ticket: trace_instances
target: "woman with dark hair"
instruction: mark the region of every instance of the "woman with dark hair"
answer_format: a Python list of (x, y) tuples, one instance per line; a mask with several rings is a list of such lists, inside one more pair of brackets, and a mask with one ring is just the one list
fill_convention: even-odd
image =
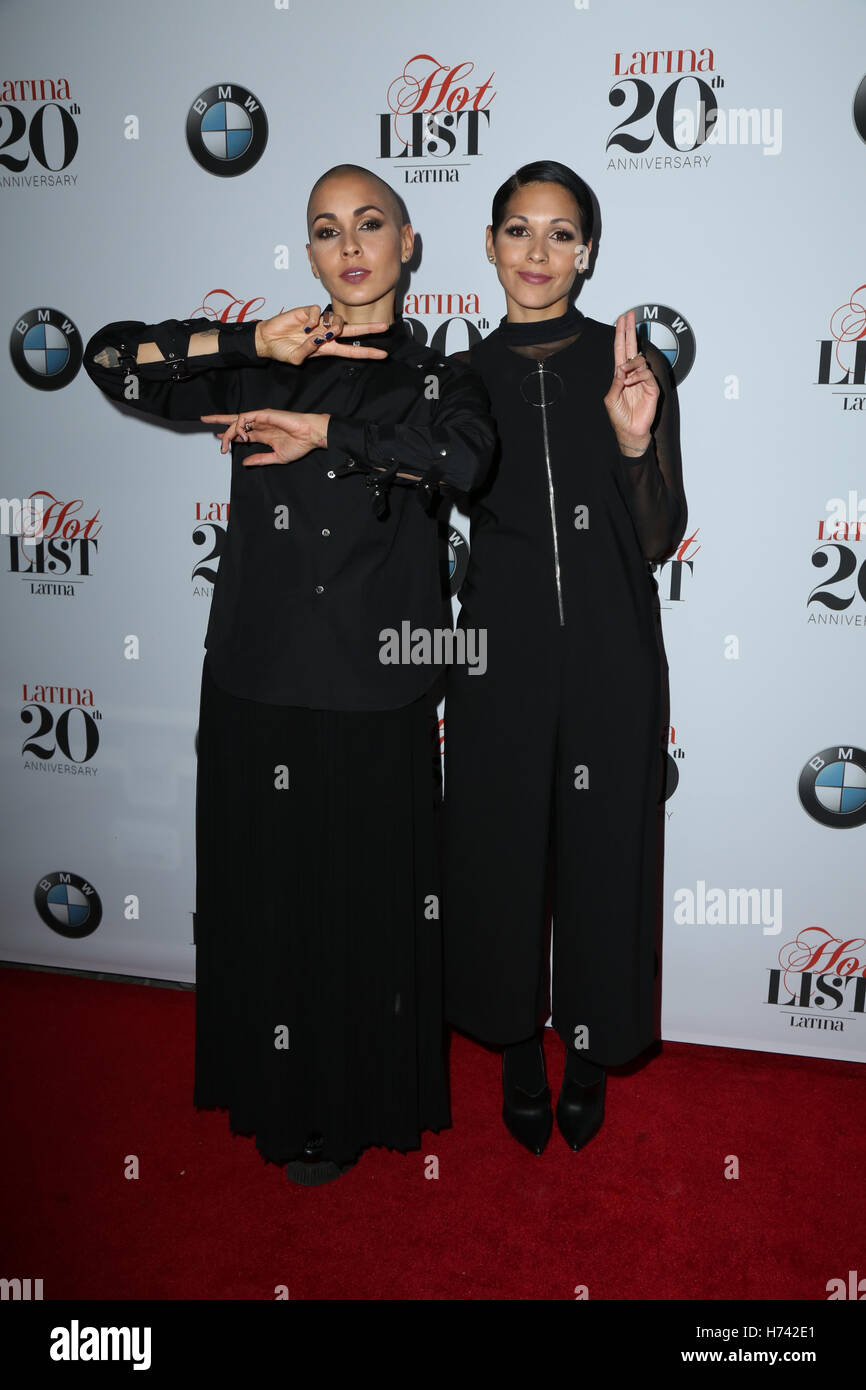
[(507, 313), (496, 329), (464, 355), (486, 384), (501, 444), (490, 478), (472, 498), (470, 560), (461, 590), (459, 626), (487, 632), (487, 669), (482, 679), (456, 665), (449, 673), (445, 709), (445, 939), (446, 1016), (455, 1027), (503, 1050), (503, 1118), (512, 1135), (533, 1152), (542, 1153), (554, 1122), (541, 1040), (550, 1005), (546, 911), (550, 899), (553, 937), (552, 1023), (566, 1047), (565, 1077), (556, 1112), (560, 1130), (573, 1149), (582, 1147), (602, 1125), (607, 1067), (634, 1059), (657, 1037), (657, 936), (668, 676), (652, 564), (665, 560), (682, 537), (685, 525), (676, 394), (667, 360), (650, 344), (639, 352), (633, 313), (619, 318), (615, 329), (583, 315), (571, 302), (590, 263), (594, 233), (592, 196), (584, 181), (563, 164), (545, 160), (522, 167), (496, 192), (485, 244), (505, 293)]
[(219, 422), (232, 457), (230, 513), (206, 634), (198, 737), (196, 915), (196, 1018), (195, 1105), (228, 1108), (231, 1129), (256, 1135), (257, 1150), (305, 1186), (338, 1178), (367, 1146), (416, 1149), (422, 1131), (450, 1125), (442, 1041), (441, 946), (435, 854), (436, 666), (382, 662), (382, 630), (436, 628), (442, 621), (441, 559), (435, 514), (442, 493), (467, 491), (481, 482), (493, 452), (494, 430), (475, 374), (418, 345), (395, 311), (395, 291), (413, 247), (413, 230), (394, 191), (370, 171), (349, 165), (330, 170), (315, 184), (308, 206), (308, 260), (332, 301), (247, 323), (214, 325), (205, 319), (112, 323), (96, 332), (85, 350), (85, 369), (108, 396), (165, 419)]

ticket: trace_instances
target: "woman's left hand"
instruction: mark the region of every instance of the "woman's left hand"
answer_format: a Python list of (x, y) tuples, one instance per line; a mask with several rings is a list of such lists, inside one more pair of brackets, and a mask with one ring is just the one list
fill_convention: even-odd
[(638, 350), (634, 310), (617, 318), (614, 347), (614, 377), (604, 403), (621, 449), (633, 454), (641, 454), (648, 446), (651, 439), (651, 427), (655, 416), (659, 394), (658, 384), (644, 357)]
[(200, 417), (203, 422), (228, 426), (221, 435), (222, 442), (221, 453), (225, 453), (233, 441), (268, 444), (273, 452), (254, 454), (243, 459), (244, 466), (294, 462), (316, 448), (327, 448), (328, 415), (264, 409), (246, 411), (236, 415), (205, 415)]

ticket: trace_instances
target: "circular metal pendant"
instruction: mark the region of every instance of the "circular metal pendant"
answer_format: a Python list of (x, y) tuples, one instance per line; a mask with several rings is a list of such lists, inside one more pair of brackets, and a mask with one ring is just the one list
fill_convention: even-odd
[(533, 406), (540, 408), (553, 404), (560, 399), (564, 392), (564, 384), (560, 375), (542, 365), (523, 379), (520, 385), (521, 393), (526, 401)]

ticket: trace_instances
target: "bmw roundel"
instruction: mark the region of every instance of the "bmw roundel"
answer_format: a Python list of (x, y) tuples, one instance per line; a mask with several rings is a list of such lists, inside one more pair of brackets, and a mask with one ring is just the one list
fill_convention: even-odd
[(448, 563), (450, 592), (452, 596), (456, 595), (461, 587), (468, 567), (469, 549), (466, 539), (460, 531), (453, 527), (449, 527), (448, 536)]
[(245, 173), (257, 163), (267, 146), (268, 124), (264, 109), (253, 93), (233, 82), (216, 85), (201, 92), (192, 104), (187, 115), (186, 134), (190, 152), (202, 168), (220, 177), (232, 177)]
[(69, 872), (54, 872), (40, 879), (34, 892), (34, 901), (42, 921), (60, 935), (69, 938), (82, 938), (93, 933), (101, 925), (102, 905), (99, 895), (91, 884), (79, 875)]
[(799, 777), (798, 790), (801, 803), (810, 816), (823, 825), (834, 828), (855, 828), (866, 823), (866, 750), (853, 746), (831, 746), (812, 757), (803, 768)]
[(862, 140), (866, 143), (866, 75), (861, 80), (855, 94), (852, 113), (855, 127)]
[(39, 390), (52, 391), (67, 386), (78, 373), (83, 358), (83, 349), (79, 332), (73, 321), (64, 313), (53, 308), (37, 307), (22, 313), (14, 324), (10, 339), (10, 353), (14, 367), (27, 384)]
[(667, 359), (670, 364), (675, 383), (678, 387), (693, 367), (696, 354), (696, 342), (694, 333), (690, 325), (679, 312), (667, 306), (658, 303), (633, 306), (639, 348), (642, 352), (648, 342), (656, 347)]

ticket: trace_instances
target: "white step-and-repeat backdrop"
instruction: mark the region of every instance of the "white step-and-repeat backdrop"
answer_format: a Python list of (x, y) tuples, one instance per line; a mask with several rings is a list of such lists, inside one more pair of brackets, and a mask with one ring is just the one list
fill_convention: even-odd
[[(206, 316), (218, 323), (266, 316), (318, 297), (305, 255), (306, 194), (323, 169), (347, 160), (376, 170), (403, 196), (424, 248), (403, 307), (420, 337), (452, 352), (496, 326), (505, 304), (482, 243), (493, 191), (522, 162), (549, 157), (573, 166), (596, 192), (603, 220), (599, 255), (579, 307), (606, 322), (630, 307), (674, 365), (680, 394), (689, 525), (679, 550), (658, 572), (672, 687), (665, 895), (664, 1038), (801, 1054), (866, 1059), (866, 949), (862, 890), (866, 831), (866, 8), (861, 0), (730, 0), (725, 4), (625, 0), (440, 0), (436, 5), (303, 0), (152, 0), (143, 6), (107, 0), (6, 0), (0, 11), (0, 174), (4, 264), (0, 300), (9, 346), (3, 370), (0, 737), (4, 781), (2, 959), (187, 981), (193, 980), (195, 722), (205, 626), (228, 515), (229, 463), (205, 427), (161, 425), (109, 404), (79, 366), (93, 330), (111, 320)], [(467, 557), (467, 523), (455, 514), (451, 537), (455, 589)], [(42, 535), (19, 535), (26, 498), (43, 504)]]

